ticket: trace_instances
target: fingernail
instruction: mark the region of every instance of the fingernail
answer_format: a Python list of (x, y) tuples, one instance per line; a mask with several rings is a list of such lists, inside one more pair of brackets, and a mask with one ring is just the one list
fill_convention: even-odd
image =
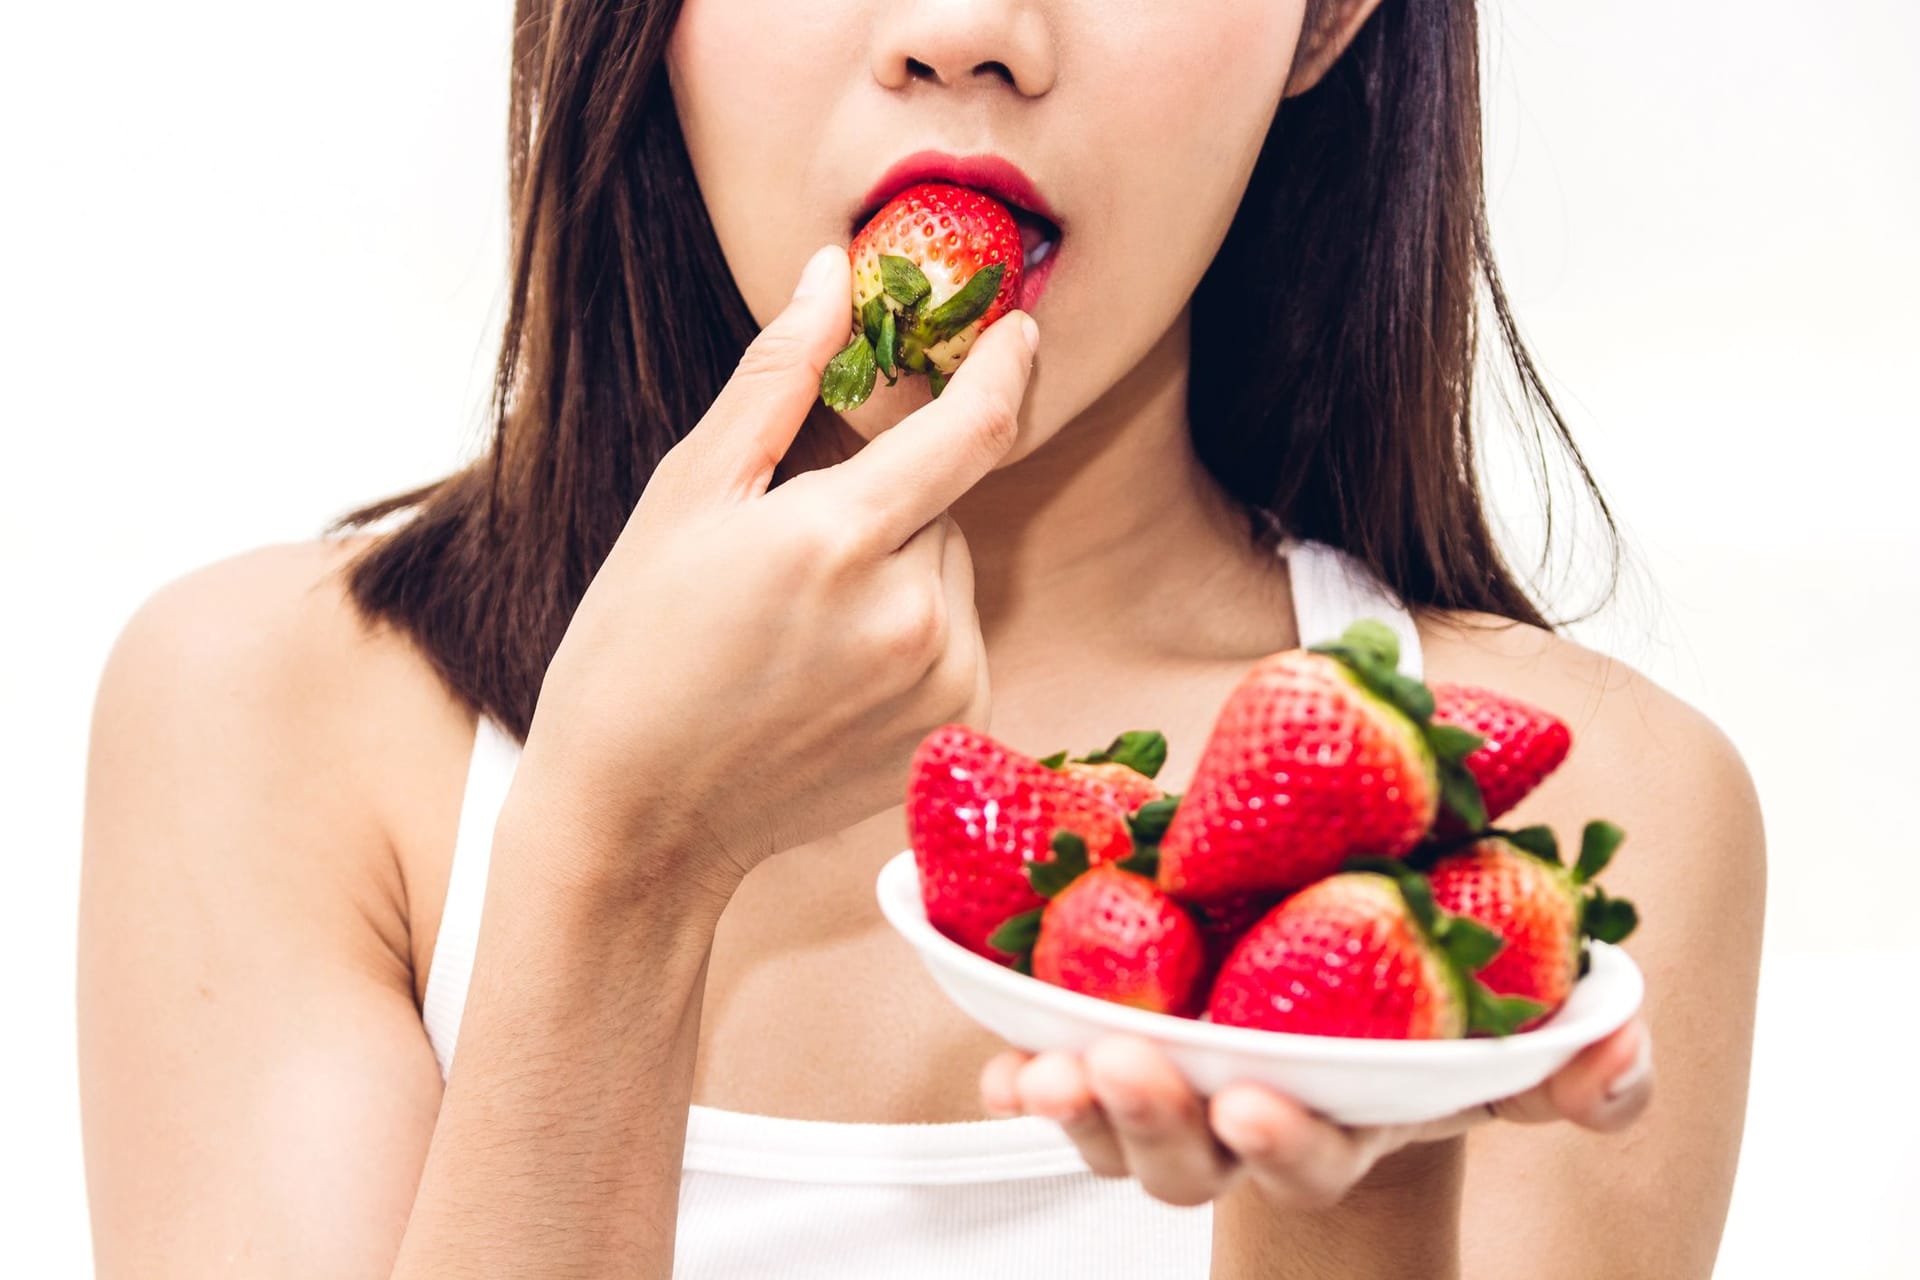
[(836, 245), (828, 245), (820, 248), (810, 257), (802, 272), (793, 294), (794, 301), (810, 295), (825, 287), (832, 259), (830, 251), (841, 252)]
[(1021, 334), (1027, 345), (1030, 355), (1036, 350), (1039, 337), (1037, 324), (1031, 316), (1023, 312), (1019, 317), (1019, 323)]
[(1633, 1061), (1607, 1086), (1606, 1095), (1607, 1101), (1612, 1101), (1626, 1094), (1644, 1082), (1650, 1075), (1652, 1068), (1651, 1039), (1642, 1031)]

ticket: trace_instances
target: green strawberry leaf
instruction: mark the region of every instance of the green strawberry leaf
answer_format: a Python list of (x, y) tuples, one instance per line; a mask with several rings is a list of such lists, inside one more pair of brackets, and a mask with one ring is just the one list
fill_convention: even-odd
[(919, 267), (909, 258), (899, 255), (881, 254), (879, 260), (883, 291), (906, 307), (914, 306), (931, 293), (931, 285)]
[(1395, 877), (1412, 915), (1419, 924), (1431, 934), (1437, 934), (1441, 927), (1441, 914), (1434, 900), (1430, 884), (1425, 877), (1402, 866)]
[(1561, 865), (1557, 839), (1550, 827), (1543, 825), (1533, 825), (1525, 828), (1498, 833), (1506, 842), (1543, 861), (1556, 865)]
[(1129, 829), (1136, 846), (1157, 846), (1163, 838), (1179, 803), (1180, 796), (1166, 796), (1144, 804), (1127, 818)]
[(1477, 922), (1463, 916), (1447, 915), (1437, 929), (1437, 939), (1451, 960), (1465, 973), (1474, 974), (1485, 967), (1505, 945), (1504, 938)]
[(897, 368), (895, 360), (897, 337), (895, 314), (891, 310), (883, 307), (879, 335), (875, 343), (877, 362), (880, 371), (886, 375), (889, 387), (897, 383)]
[(1155, 879), (1160, 859), (1157, 845), (1149, 843), (1136, 846), (1135, 851), (1125, 858), (1116, 861), (1114, 865), (1123, 870), (1132, 872), (1148, 879)]
[(1029, 976), (1033, 975), (1031, 953), (1030, 951), (1016, 957), (1008, 967), (1019, 973)]
[(926, 371), (932, 398), (939, 398), (949, 378), (937, 368), (929, 366)]
[(1028, 958), (1037, 938), (1044, 908), (1034, 908), (1011, 917), (995, 930), (987, 939), (988, 945), (1007, 954), (1024, 960)]
[(1477, 782), (1465, 766), (1457, 761), (1440, 761), (1437, 765), (1441, 794), (1441, 802), (1455, 813), (1469, 831), (1480, 831), (1488, 822), (1483, 796)]
[(1067, 760), (1067, 752), (1063, 750), (1046, 757), (1040, 758), (1038, 763), (1047, 768), (1058, 771)]
[(1026, 867), (1027, 876), (1034, 891), (1044, 898), (1052, 898), (1088, 869), (1089, 863), (1087, 846), (1083, 838), (1070, 830), (1061, 829), (1054, 832), (1050, 843), (1055, 857), (1048, 861), (1029, 861)]
[(1449, 762), (1462, 761), (1485, 742), (1484, 736), (1452, 724), (1436, 723), (1431, 726), (1428, 737), (1437, 759)]
[(983, 267), (972, 275), (954, 294), (922, 316), (916, 326), (916, 336), (923, 347), (935, 346), (957, 334), (985, 313), (998, 291), (1005, 268), (1004, 264), (995, 262)]
[(1581, 850), (1573, 872), (1576, 882), (1584, 883), (1598, 875), (1609, 863), (1624, 839), (1625, 833), (1619, 826), (1604, 820), (1595, 820), (1587, 824), (1583, 831)]
[(1149, 778), (1155, 777), (1165, 762), (1167, 751), (1167, 740), (1159, 731), (1126, 731), (1103, 751), (1097, 751), (1077, 759), (1082, 763), (1122, 763)]
[(1311, 647), (1313, 651), (1346, 658), (1351, 664), (1369, 666), (1390, 672), (1397, 669), (1399, 658), (1399, 642), (1396, 632), (1378, 619), (1367, 618), (1354, 621), (1336, 641)]
[(1544, 1012), (1547, 1007), (1540, 1002), (1522, 997), (1496, 996), (1475, 978), (1467, 981), (1468, 1031), (1499, 1037), (1511, 1034), (1528, 1021)]
[(860, 319), (862, 331), (871, 346), (875, 348), (877, 355), (881, 347), (881, 322), (884, 315), (889, 314), (889, 309), (885, 306), (882, 296), (877, 294), (867, 300), (860, 310)]
[(876, 369), (874, 348), (863, 333), (857, 336), (830, 360), (823, 371), (820, 387), (821, 398), (828, 407), (837, 411), (849, 410), (864, 402), (872, 392), (875, 383)]
[(1617, 944), (1630, 935), (1638, 925), (1638, 911), (1629, 900), (1610, 898), (1596, 886), (1584, 906), (1582, 913), (1582, 930), (1585, 935), (1600, 941)]

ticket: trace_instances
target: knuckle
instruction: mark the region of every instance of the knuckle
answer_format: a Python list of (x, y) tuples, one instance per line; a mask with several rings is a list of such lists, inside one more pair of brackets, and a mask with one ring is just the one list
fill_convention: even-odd
[(1018, 432), (1018, 404), (1012, 396), (999, 387), (986, 387), (978, 390), (970, 410), (983, 444), (997, 452), (1002, 452), (1012, 444)]
[(800, 537), (796, 539), (795, 549), (801, 562), (830, 570), (843, 568), (857, 557), (864, 543), (864, 533), (858, 521), (828, 503), (822, 502), (808, 506)]
[(931, 666), (943, 647), (946, 611), (942, 602), (925, 594), (909, 596), (890, 612), (880, 636), (880, 646), (887, 659), (920, 675)]

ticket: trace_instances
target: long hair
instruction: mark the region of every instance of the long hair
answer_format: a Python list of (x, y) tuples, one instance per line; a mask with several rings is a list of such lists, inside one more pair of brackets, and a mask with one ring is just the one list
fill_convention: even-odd
[[(1193, 350), (1188, 407), (1196, 455), (1246, 510), (1256, 542), (1283, 531), (1328, 542), (1355, 555), (1410, 606), (1482, 611), (1543, 626), (1548, 621), (1496, 546), (1476, 474), (1472, 393), (1483, 300), (1529, 407), (1550, 426), (1530, 443), (1565, 454), (1598, 507), (1617, 563), (1611, 517), (1517, 334), (1491, 255), (1483, 194), (1476, 10), (1460, 0), (1384, 0), (1322, 82), (1277, 110), (1231, 230), (1192, 299)], [(614, 544), (662, 455), (701, 419), (757, 329), (725, 262), (692, 173), (665, 76), (665, 52), (680, 0), (517, 0), (509, 125), (511, 264), (509, 305), (494, 379), (491, 446), (472, 464), (434, 483), (351, 511), (329, 526), (332, 534), (403, 514), (348, 566), (347, 589), (361, 613), (410, 635), (455, 694), (524, 739), (546, 668), (590, 580)]]

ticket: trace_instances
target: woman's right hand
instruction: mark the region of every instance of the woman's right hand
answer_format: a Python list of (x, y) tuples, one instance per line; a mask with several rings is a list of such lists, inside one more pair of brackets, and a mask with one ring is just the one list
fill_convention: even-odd
[(647, 890), (664, 876), (727, 896), (747, 870), (772, 853), (837, 830), (900, 801), (910, 754), (928, 731), (952, 720), (984, 725), (990, 693), (966, 543), (946, 510), (1012, 448), (1032, 358), (1030, 318), (1018, 312), (984, 330), (943, 393), (840, 464), (796, 475), (769, 491), (770, 480), (817, 397), (822, 368), (850, 335), (850, 269), (845, 249), (829, 245), (813, 255), (791, 302), (753, 341), (707, 414), (663, 459), (610, 553), (589, 586), (547, 670), (513, 791), (533, 794), (539, 817), (600, 838), (569, 843), (595, 864), (548, 868), (614, 892)]

